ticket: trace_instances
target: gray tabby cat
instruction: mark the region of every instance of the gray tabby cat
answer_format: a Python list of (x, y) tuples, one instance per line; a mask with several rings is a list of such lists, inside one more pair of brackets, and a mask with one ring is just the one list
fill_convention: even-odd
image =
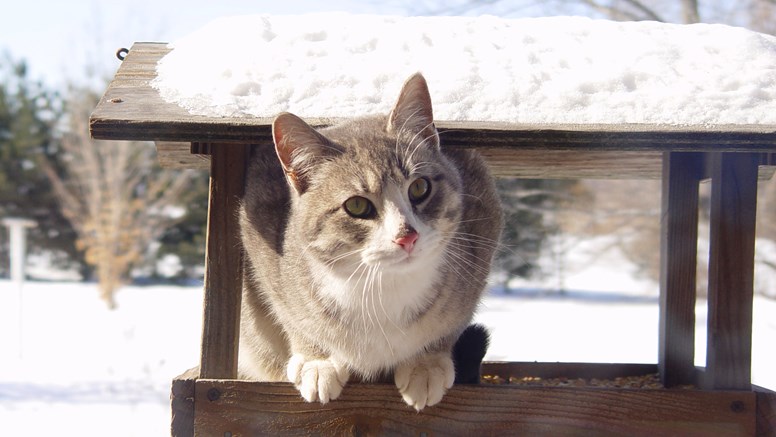
[(254, 146), (240, 217), (243, 246), (249, 262), (249, 276), (243, 291), (239, 362), (240, 378), (270, 381), (290, 380), (308, 402), (336, 400), (351, 375), (365, 382), (391, 375), (406, 403), (418, 410), (438, 403), (456, 378), (451, 351), (461, 332), (467, 327), (483, 292), (502, 225), (500, 204), (490, 174), (476, 152), (441, 150), (425, 79), (418, 73), (407, 80), (389, 116), (371, 116), (317, 131), (289, 112), (277, 116), (272, 127), (275, 149)]

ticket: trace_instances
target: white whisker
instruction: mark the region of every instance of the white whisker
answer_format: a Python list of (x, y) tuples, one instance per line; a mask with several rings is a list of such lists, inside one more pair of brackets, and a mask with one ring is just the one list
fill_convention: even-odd
[[(405, 160), (405, 166), (409, 168), (412, 161), (415, 154), (426, 142), (428, 140), (436, 135), (436, 131), (434, 133), (424, 138), (418, 142), (412, 151), (409, 155)], [(429, 127), (433, 125), (433, 122), (426, 125), (413, 136), (409, 143), (411, 145), (415, 140), (419, 134)]]
[(406, 337), (406, 333), (397, 323), (387, 312), (384, 305), (383, 300), (382, 276), (382, 272), (380, 272), (380, 283), (379, 281), (380, 288), (378, 296), (379, 296), (379, 303), (382, 310), (383, 314), (391, 323), (402, 335)]
[[(378, 316), (373, 294), (372, 309), (378, 322), (378, 326), (382, 334), (389, 349), (391, 356), (395, 358), (395, 353), (391, 342)], [(378, 297), (381, 305), (382, 305), (382, 301), (381, 297), (382, 293), (382, 273), (380, 270), (380, 264), (378, 263), (375, 269), (377, 274), (378, 280)], [(390, 319), (386, 313), (386, 318)], [(373, 278), (374, 281), (374, 275)]]
[(407, 123), (417, 115), (423, 108), (417, 108), (410, 116), (406, 118), (399, 129), (396, 133), (395, 154), (396, 156), (400, 156), (400, 141), (403, 136), (403, 132), (405, 131)]

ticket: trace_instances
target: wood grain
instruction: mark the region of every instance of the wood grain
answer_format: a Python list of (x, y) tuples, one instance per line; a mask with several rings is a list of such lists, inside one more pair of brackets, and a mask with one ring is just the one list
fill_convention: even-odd
[(695, 383), (694, 353), (697, 252), (699, 184), (703, 171), (703, 156), (697, 153), (665, 152), (663, 159), (661, 230), (659, 330), (659, 351), (658, 358), (661, 380), (666, 387)]
[(180, 142), (169, 142), (161, 141), (155, 143), (158, 161), (163, 168), (174, 169), (187, 169), (210, 170), (210, 158), (209, 154), (202, 154), (192, 153), (190, 143)]
[(208, 215), (203, 327), (201, 353), (200, 376), (204, 378), (236, 378), (241, 296), (242, 291), (243, 265), (238, 218), (239, 200), (243, 191), (244, 179), (249, 153), (249, 146), (216, 144), (212, 147), (211, 156), (210, 199)]
[[(653, 151), (636, 152), (632, 151), (600, 151), (580, 150), (572, 152), (561, 150), (504, 149), (485, 147), (476, 148), (483, 156), (488, 164), (493, 175), (497, 177), (515, 177), (527, 179), (660, 179), (662, 174), (662, 160), (663, 152)], [(157, 152), (160, 163), (164, 168), (183, 169), (209, 169), (209, 154), (194, 153), (194, 146), (199, 147), (208, 143), (157, 142)], [(776, 171), (772, 154), (761, 154), (762, 160), (758, 174), (760, 180), (770, 180)]]
[(294, 387), (284, 383), (261, 383), (238, 381), (199, 380), (196, 384), (196, 409), (195, 430), (197, 435), (218, 436), (285, 435), (464, 435), (599, 436), (603, 435), (656, 436), (741, 436), (754, 435), (756, 402), (754, 393), (740, 392), (708, 392), (681, 390), (572, 389), (558, 388), (522, 388), (506, 386), (456, 386), (448, 392), (441, 403), (417, 413), (403, 402), (396, 388), (388, 384), (353, 384), (346, 386), (340, 398), (325, 405), (304, 402)]
[(754, 154), (740, 153), (717, 153), (711, 158), (710, 171), (712, 179), (708, 300), (707, 361), (704, 386), (710, 389), (728, 389), (751, 390), (751, 362), (753, 286), (755, 227), (757, 192), (756, 170), (759, 158)]

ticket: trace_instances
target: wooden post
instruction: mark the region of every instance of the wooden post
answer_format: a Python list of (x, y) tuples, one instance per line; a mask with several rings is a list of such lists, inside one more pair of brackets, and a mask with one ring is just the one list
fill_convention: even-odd
[(210, 195), (208, 214), (203, 326), (200, 371), (200, 378), (225, 379), (233, 379), (237, 377), (237, 364), (239, 333), (239, 326), (243, 271), (242, 253), (239, 232), (238, 214), (239, 200), (242, 194), (246, 167), (250, 150), (248, 145), (236, 144), (217, 144), (212, 147), (211, 154)]
[(199, 371), (197, 367), (185, 372), (173, 380), (170, 395), (172, 416), (171, 425), (171, 437), (194, 437), (195, 401), (195, 386)]
[(757, 403), (756, 428), (756, 436), (776, 436), (776, 392), (756, 388), (755, 391)]
[(667, 387), (695, 383), (694, 352), (698, 216), (698, 186), (702, 175), (703, 159), (700, 153), (665, 152), (663, 157), (661, 230), (659, 332), (659, 370), (663, 384)]
[(751, 364), (753, 285), (755, 229), (758, 165), (760, 157), (755, 153), (729, 153), (719, 152), (712, 155), (710, 172), (712, 180), (710, 239), (707, 359), (704, 380), (704, 388), (718, 390), (751, 390)]

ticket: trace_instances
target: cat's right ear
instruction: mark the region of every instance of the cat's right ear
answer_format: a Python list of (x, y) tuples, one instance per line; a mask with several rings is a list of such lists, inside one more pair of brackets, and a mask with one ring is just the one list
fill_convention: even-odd
[(338, 148), (300, 118), (290, 113), (282, 113), (274, 119), (272, 126), (272, 133), (276, 151), (290, 186), (295, 189), (298, 194), (302, 194), (308, 189), (309, 183), (310, 171), (317, 162), (327, 156), (331, 156), (332, 152), (339, 152)]

